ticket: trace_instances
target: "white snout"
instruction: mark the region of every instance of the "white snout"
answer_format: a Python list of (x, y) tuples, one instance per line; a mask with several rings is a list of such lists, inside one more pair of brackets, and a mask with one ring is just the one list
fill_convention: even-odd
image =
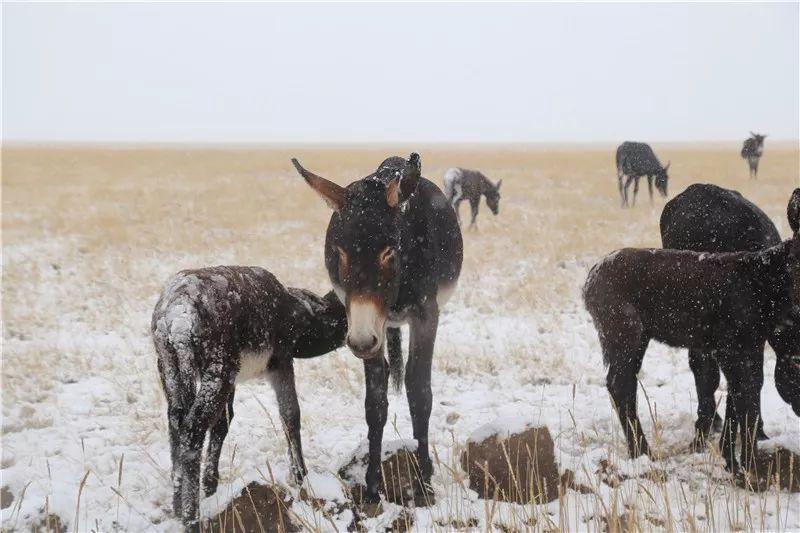
[(358, 358), (368, 359), (377, 355), (384, 342), (386, 317), (373, 299), (363, 298), (351, 298), (348, 306), (348, 332), (346, 340), (348, 346)]

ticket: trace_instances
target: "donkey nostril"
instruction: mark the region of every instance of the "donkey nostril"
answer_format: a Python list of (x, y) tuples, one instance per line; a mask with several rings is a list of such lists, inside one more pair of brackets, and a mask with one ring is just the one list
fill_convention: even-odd
[(372, 336), (372, 345), (373, 347), (377, 345), (378, 341), (378, 340), (377, 336), (373, 335)]

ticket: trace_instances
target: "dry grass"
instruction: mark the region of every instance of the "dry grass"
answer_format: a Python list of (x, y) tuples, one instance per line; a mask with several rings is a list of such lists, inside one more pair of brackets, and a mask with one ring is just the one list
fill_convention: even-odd
[[(420, 147), (378, 148), (144, 148), (3, 147), (3, 411), (7, 416), (19, 401), (30, 405), (51, 395), (56, 384), (88, 375), (119, 375), (113, 356), (87, 359), (83, 346), (60, 336), (76, 336), (76, 331), (117, 332), (130, 344), (132, 372), (155, 376), (147, 340), (149, 311), (166, 276), (179, 269), (214, 264), (257, 264), (272, 270), (284, 283), (322, 291), (329, 287), (322, 263), (322, 245), (329, 212), (294, 172), (288, 160), (297, 156), (307, 168), (343, 184), (367, 174), (387, 155), (420, 151), (425, 175), (439, 184), (447, 166), (477, 167), (503, 184), (500, 216), (494, 218), (483, 205), (477, 232), (465, 232), (465, 258), (461, 286), (451, 306), (477, 316), (538, 316), (531, 329), (537, 344), (533, 349), (513, 347), (500, 360), (478, 345), (469, 347), (470, 358), (460, 358), (458, 346), (440, 343), (434, 372), (456, 380), (497, 373), (499, 366), (519, 368), (520, 382), (536, 384), (569, 371), (571, 347), (558, 339), (562, 312), (580, 309), (579, 288), (586, 270), (599, 256), (623, 246), (659, 246), (658, 220), (664, 199), (649, 203), (645, 183), (635, 209), (619, 209), (612, 146), (560, 147)], [(799, 185), (800, 153), (795, 145), (767, 144), (759, 181), (750, 181), (736, 145), (654, 146), (663, 161), (671, 160), (671, 196), (695, 182), (711, 182), (738, 190), (769, 213), (783, 235), (789, 234), (784, 210), (791, 189)], [(528, 510), (519, 514), (492, 507), (490, 516), (517, 516), (520, 529), (535, 521), (542, 530), (557, 522), (565, 530), (575, 526), (598, 530), (607, 516), (610, 530), (624, 530), (628, 521), (647, 530), (662, 520), (664, 529), (723, 528), (740, 521), (745, 529), (759, 529), (758, 517), (739, 516), (741, 492), (728, 486), (710, 484), (694, 494), (670, 497), (693, 503), (704, 498), (730, 498), (732, 516), (716, 518), (720, 523), (693, 524), (694, 516), (683, 509), (664, 509), (666, 486), (661, 480), (636, 482), (657, 493), (644, 500), (641, 491), (613, 493), (620, 501), (580, 498), (555, 517)], [(356, 402), (362, 395), (361, 369), (343, 357), (306, 369), (303, 378), (341, 391), (343, 401)], [(130, 403), (136, 406), (136, 431), (164, 440), (161, 406), (141, 401), (157, 397), (156, 379), (129, 381), (120, 376)], [(453, 473), (443, 487), (454, 503), (467, 494), (451, 461), (459, 449), (457, 437), (437, 469)], [(582, 439), (589, 448), (610, 445), (601, 428), (576, 428), (569, 438)], [(48, 428), (50, 414), (31, 410), (25, 426)], [(324, 425), (324, 413), (304, 413), (304, 428)], [(645, 501), (628, 514), (620, 514), (611, 505)], [(453, 507), (453, 523), (472, 519)], [(117, 485), (117, 463), (108, 468), (112, 487)], [(53, 341), (29, 342), (52, 331)], [(578, 509), (596, 517), (587, 526)], [(4, 432), (19, 430), (5, 422)], [(163, 463), (158, 473), (166, 481)], [(21, 414), (14, 410), (11, 425)]]

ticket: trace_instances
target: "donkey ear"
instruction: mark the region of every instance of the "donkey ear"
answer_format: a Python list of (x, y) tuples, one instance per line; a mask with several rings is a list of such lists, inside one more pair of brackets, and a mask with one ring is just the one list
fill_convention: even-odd
[(421, 165), (420, 156), (416, 153), (411, 153), (402, 170), (402, 175), (399, 181), (400, 187), (399, 201), (402, 202), (408, 199), (413, 194), (417, 187), (421, 176)]
[(394, 179), (387, 185), (385, 194), (387, 203), (389, 207), (394, 208), (398, 206), (400, 202), (400, 179)]
[(788, 204), (787, 211), (787, 216), (790, 227), (794, 233), (797, 233), (800, 228), (800, 188), (796, 188), (793, 192)]
[(494, 190), (499, 191), (500, 188), (503, 180), (501, 179), (496, 183), (495, 188), (496, 189)]
[(305, 180), (308, 184), (328, 205), (332, 210), (339, 211), (345, 205), (346, 189), (326, 179), (312, 173), (302, 167), (295, 157), (291, 161), (299, 173)]
[(668, 161), (667, 165), (662, 168), (664, 169), (662, 170), (667, 171), (671, 164), (671, 161)]

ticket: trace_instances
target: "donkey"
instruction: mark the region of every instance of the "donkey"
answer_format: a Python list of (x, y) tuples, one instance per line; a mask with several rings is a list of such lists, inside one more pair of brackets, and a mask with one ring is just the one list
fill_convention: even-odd
[(740, 154), (742, 158), (747, 160), (749, 167), (750, 179), (757, 179), (758, 166), (760, 159), (763, 154), (764, 141), (767, 135), (761, 135), (750, 131), (751, 137), (744, 141)]
[[(418, 444), (416, 455), (420, 469), (420, 486), (413, 493), (417, 505), (429, 504), (434, 498), (429, 484), (433, 468), (429, 454), (428, 431), (432, 405), (431, 366), (440, 310), (453, 292), (460, 273), (463, 255), (462, 237), (454, 212), (437, 186), (421, 176), (419, 156), (414, 152), (407, 161), (398, 156), (386, 159), (373, 174), (343, 187), (305, 170), (295, 158), (291, 161), (309, 186), (320, 195), (334, 212), (328, 226), (324, 253), (326, 267), (335, 291), (345, 304), (348, 324), (346, 342), (354, 355), (363, 360), (366, 385), (365, 407), (368, 430), (369, 455), (364, 499), (368, 504), (379, 501), (378, 489), (380, 472), (382, 437), (387, 415), (387, 390), (389, 373), (397, 389), (403, 377), (400, 325), (406, 323), (410, 328), (409, 354), (405, 372), (405, 383), (414, 436)], [(383, 355), (388, 336), (388, 367)]]
[(478, 214), (481, 194), (485, 196), (487, 205), (494, 215), (499, 214), (499, 203), (500, 197), (499, 190), (503, 179), (494, 184), (483, 174), (478, 171), (459, 168), (450, 168), (444, 174), (444, 193), (455, 212), (460, 226), (459, 206), (462, 201), (468, 200), (471, 208), (471, 228), (476, 226), (476, 218)]
[(644, 143), (626, 141), (619, 146), (616, 153), (616, 162), (619, 192), (621, 197), (622, 207), (628, 206), (628, 189), (631, 183), (635, 183), (631, 205), (635, 205), (635, 201), (639, 186), (639, 179), (643, 176), (647, 177), (648, 188), (651, 205), (653, 201), (653, 181), (655, 180), (656, 187), (663, 197), (667, 197), (668, 174), (669, 162), (663, 168), (650, 146)]
[[(758, 251), (780, 243), (781, 239), (776, 227), (764, 212), (737, 192), (709, 184), (693, 184), (666, 204), (659, 219), (663, 248), (691, 250), (699, 252), (713, 252)], [(719, 364), (709, 353), (694, 349), (689, 349), (689, 363), (694, 375), (698, 399), (695, 448), (702, 448), (712, 426), (717, 431), (722, 430), (722, 421), (716, 413), (714, 394), (718, 387), (720, 379)], [(757, 436), (759, 440), (766, 440), (759, 408), (759, 415)], [(763, 383), (763, 373), (760, 369), (755, 375), (759, 392)]]
[[(758, 389), (755, 374), (760, 371), (764, 343), (792, 314), (793, 287), (800, 282), (800, 187), (792, 193), (787, 212), (794, 237), (767, 249), (754, 252), (712, 253), (665, 249), (625, 249), (612, 253), (591, 269), (583, 290), (584, 301), (598, 332), (605, 364), (609, 366), (607, 387), (625, 432), (630, 455), (634, 457), (650, 451), (636, 411), (637, 374), (651, 338), (675, 347), (689, 348), (709, 353), (717, 360), (728, 382), (730, 405), (727, 415), (735, 422), (729, 431), (723, 431), (720, 445), (728, 470), (736, 472), (734, 427), (740, 425), (742, 462), (748, 469), (757, 447), (755, 436), (758, 417)], [(789, 351), (789, 361), (800, 355), (800, 343), (792, 346), (789, 334), (780, 347)]]
[(346, 330), (345, 309), (332, 291), (321, 298), (306, 290), (284, 287), (270, 272), (258, 267), (218, 266), (180, 272), (168, 281), (154, 309), (151, 328), (162, 386), (166, 396), (172, 467), (174, 512), (189, 530), (198, 530), (198, 508), (201, 457), (206, 433), (209, 437), (202, 483), (206, 497), (216, 491), (219, 479), (218, 466), (222, 445), (233, 417), (234, 383), (259, 376), (267, 376), (276, 392), (280, 415), (287, 436), (292, 473), (299, 484), (306, 474), (300, 435), (300, 413), (295, 387), (293, 359), (319, 356), (342, 346)]

